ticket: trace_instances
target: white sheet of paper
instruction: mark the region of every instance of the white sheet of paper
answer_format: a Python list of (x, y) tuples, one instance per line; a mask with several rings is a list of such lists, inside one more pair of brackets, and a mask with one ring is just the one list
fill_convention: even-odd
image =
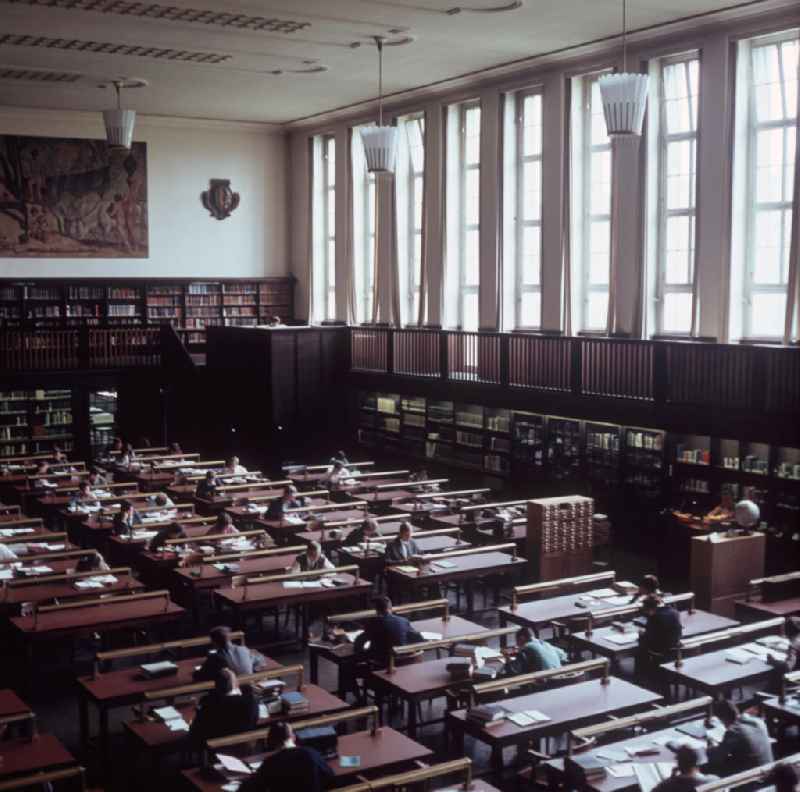
[(607, 770), (612, 777), (617, 778), (634, 777), (635, 773), (634, 766), (631, 764), (616, 764), (608, 767)]
[(223, 754), (218, 754), (217, 757), (225, 770), (236, 773), (244, 774), (248, 775), (252, 773), (250, 767), (236, 757)]
[(421, 634), (424, 640), (429, 641), (442, 640), (442, 633), (427, 631), (423, 631), (419, 634)]

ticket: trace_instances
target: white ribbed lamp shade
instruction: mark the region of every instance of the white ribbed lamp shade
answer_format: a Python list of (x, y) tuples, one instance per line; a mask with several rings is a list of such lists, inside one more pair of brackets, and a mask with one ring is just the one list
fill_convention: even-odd
[(736, 503), (734, 512), (736, 523), (743, 528), (747, 528), (755, 526), (759, 522), (760, 516), (760, 510), (757, 504), (750, 500), (743, 500)]
[(601, 76), (598, 81), (608, 135), (615, 136), (641, 135), (644, 114), (646, 108), (648, 88), (648, 77), (642, 74), (624, 73), (615, 73)]
[(398, 128), (393, 126), (371, 126), (360, 129), (368, 172), (374, 173), (390, 173), (394, 171), (397, 144)]
[(130, 149), (134, 130), (136, 113), (134, 110), (114, 109), (102, 111), (106, 130), (107, 143), (112, 147)]

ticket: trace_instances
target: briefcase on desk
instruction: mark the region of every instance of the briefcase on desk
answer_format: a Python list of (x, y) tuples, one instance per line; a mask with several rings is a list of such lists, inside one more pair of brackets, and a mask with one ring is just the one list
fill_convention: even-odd
[(334, 727), (330, 726), (325, 727), (307, 728), (298, 730), (296, 733), (297, 740), (300, 745), (316, 749), (324, 758), (331, 758), (337, 756), (337, 733)]

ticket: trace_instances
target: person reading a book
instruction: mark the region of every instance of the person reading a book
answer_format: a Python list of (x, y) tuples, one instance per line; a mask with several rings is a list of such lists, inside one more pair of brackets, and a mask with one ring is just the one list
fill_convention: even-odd
[(271, 501), (266, 514), (266, 519), (273, 520), (283, 520), (286, 510), (300, 508), (302, 504), (301, 500), (297, 498), (297, 490), (295, 486), (291, 485), (286, 485), (283, 490), (281, 497)]
[(567, 654), (559, 647), (535, 637), (532, 631), (526, 627), (522, 627), (516, 634), (516, 649), (507, 651), (507, 661), (505, 667), (505, 675), (512, 676), (560, 668), (568, 659)]
[(785, 674), (800, 669), (800, 618), (794, 617), (790, 617), (786, 619), (785, 628), (785, 636), (789, 643), (785, 658), (783, 658), (771, 653), (767, 657), (767, 663), (773, 666), (776, 670), (778, 678), (778, 682), (780, 685), (780, 678)]
[(654, 670), (659, 664), (667, 661), (671, 655), (675, 651), (682, 636), (682, 624), (679, 612), (670, 605), (665, 605), (657, 596), (649, 595), (644, 600), (642, 604), (642, 611), (647, 620), (644, 629), (640, 632), (636, 660), (636, 666), (637, 672), (648, 673)]
[(141, 517), (130, 501), (125, 500), (121, 502), (119, 511), (115, 514), (112, 525), (112, 533), (116, 536), (131, 535), (135, 525), (139, 525), (142, 521)]
[(299, 792), (322, 792), (333, 786), (334, 772), (318, 751), (310, 747), (297, 746), (294, 733), (290, 725), (281, 720), (271, 725), (266, 741), (266, 749), (269, 755), (265, 758), (256, 773), (246, 778), (239, 787), (238, 792), (285, 792), (290, 789)]
[(387, 543), (385, 554), (386, 564), (399, 564), (408, 563), (409, 561), (422, 555), (421, 551), (417, 543), (412, 539), (413, 529), (411, 523), (404, 520), (399, 529), (398, 536), (390, 542)]
[(216, 495), (218, 484), (216, 473), (212, 470), (208, 470), (204, 478), (198, 483), (195, 494), (197, 498), (208, 499), (213, 499)]
[(75, 572), (110, 572), (110, 567), (100, 552), (92, 552), (78, 558), (75, 568)]
[(234, 644), (231, 639), (231, 629), (226, 626), (216, 626), (210, 630), (209, 635), (212, 647), (203, 664), (194, 671), (193, 676), (194, 681), (205, 681), (215, 679), (221, 670), (227, 668), (239, 676), (265, 670), (267, 666), (267, 660), (262, 654), (243, 645)]
[(366, 622), (360, 635), (356, 638), (354, 646), (354, 656), (362, 661), (367, 661), (379, 668), (387, 668), (393, 647), (422, 642), (424, 639), (420, 632), (413, 628), (409, 620), (392, 612), (392, 603), (389, 597), (381, 596), (374, 599), (375, 616)]
[(335, 490), (342, 486), (352, 475), (341, 459), (333, 458), (332, 468), (325, 476), (323, 480), (327, 482), (331, 489)]
[(215, 522), (207, 532), (208, 535), (215, 535), (219, 534), (228, 535), (235, 535), (239, 533), (230, 514), (226, 512), (222, 512), (217, 515)]
[(643, 577), (637, 591), (630, 600), (632, 604), (641, 599), (648, 597), (655, 597), (660, 598), (662, 594), (658, 577), (652, 574), (648, 574)]
[(691, 792), (698, 786), (718, 780), (718, 776), (701, 774), (699, 768), (700, 755), (695, 749), (687, 745), (682, 745), (677, 750), (675, 755), (676, 761), (676, 767), (672, 776), (662, 781), (654, 787), (653, 792)]
[(346, 542), (350, 545), (355, 545), (374, 540), (379, 534), (379, 525), (376, 519), (372, 518), (366, 518), (359, 527), (353, 530), (347, 537)]
[(102, 473), (98, 468), (93, 466), (90, 470), (87, 480), (91, 488), (100, 488), (108, 485), (110, 482), (107, 476)]
[(162, 492), (157, 494), (153, 497), (153, 504), (161, 508), (174, 508), (175, 504), (169, 496), (165, 493)]
[(297, 556), (291, 569), (291, 573), (330, 570), (335, 568), (333, 564), (325, 555), (322, 551), (321, 545), (316, 540), (309, 543), (305, 552)]
[(151, 540), (148, 546), (149, 552), (160, 552), (165, 548), (165, 544), (168, 539), (186, 538), (185, 532), (182, 526), (178, 523), (173, 523), (160, 529), (157, 533)]
[(222, 668), (214, 679), (215, 686), (213, 691), (206, 695), (199, 703), (197, 712), (190, 725), (189, 736), (191, 743), (198, 749), (202, 749), (208, 740), (254, 730), (258, 724), (259, 714), (258, 702), (250, 686), (239, 687), (236, 674), (228, 668)]
[(240, 464), (239, 456), (232, 456), (227, 461), (223, 471), (224, 475), (245, 475), (248, 471), (246, 467)]
[[(728, 776), (774, 761), (771, 742), (766, 726), (763, 720), (753, 715), (740, 713), (738, 707), (728, 700), (719, 700), (714, 706), (714, 713), (726, 728), (721, 742), (717, 744), (709, 737), (707, 750), (709, 771), (721, 776)], [(753, 790), (762, 784), (751, 784), (738, 789), (743, 790)]]
[(70, 507), (87, 506), (99, 506), (99, 502), (94, 494), (88, 481), (82, 481), (79, 486), (78, 491), (72, 499), (70, 503)]

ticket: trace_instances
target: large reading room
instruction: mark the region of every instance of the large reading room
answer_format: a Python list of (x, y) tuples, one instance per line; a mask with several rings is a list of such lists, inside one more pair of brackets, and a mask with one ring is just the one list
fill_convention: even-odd
[(0, 0), (0, 792), (800, 792), (800, 1), (780, 0)]

